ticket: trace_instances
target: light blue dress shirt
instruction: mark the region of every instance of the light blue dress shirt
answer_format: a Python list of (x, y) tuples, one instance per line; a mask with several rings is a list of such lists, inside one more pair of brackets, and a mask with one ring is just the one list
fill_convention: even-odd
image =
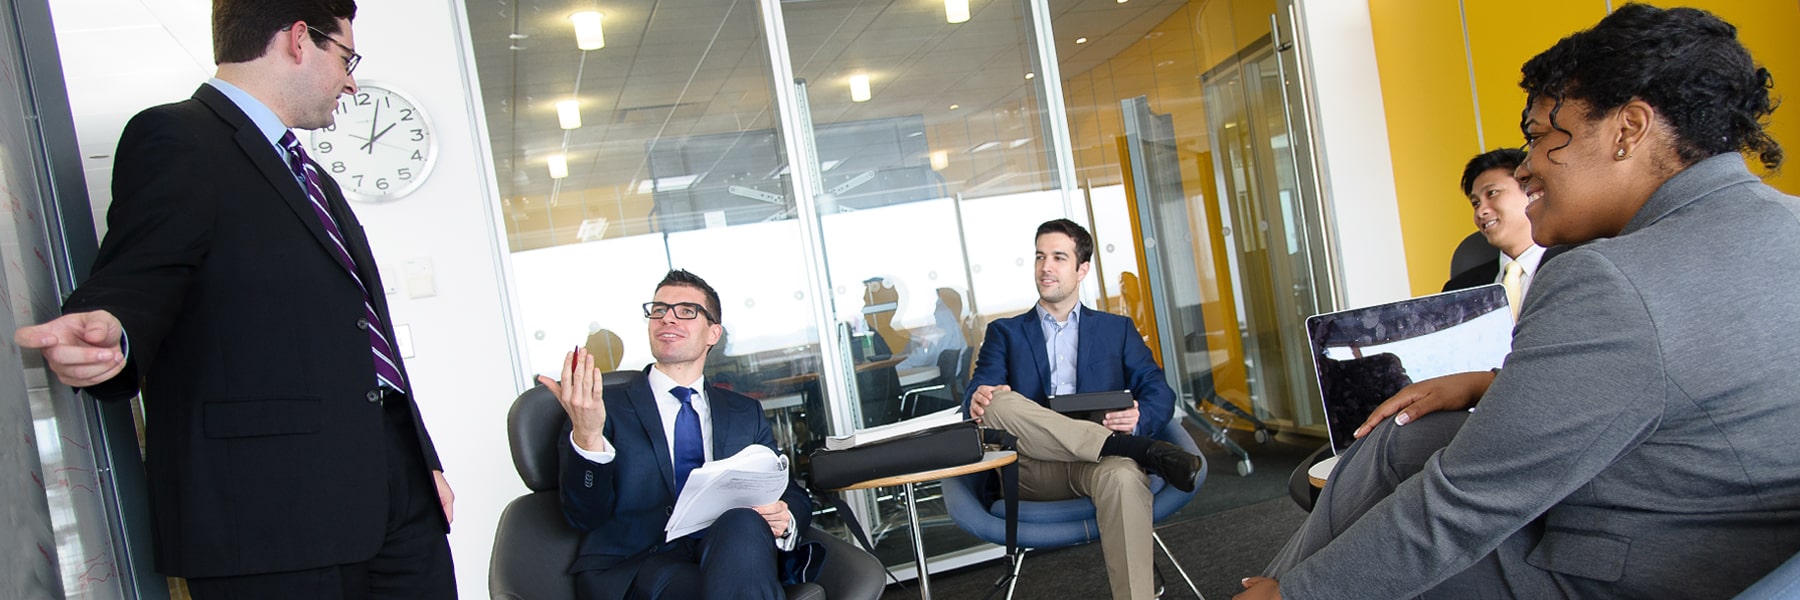
[(1040, 305), (1033, 309), (1038, 313), (1046, 345), (1046, 354), (1051, 372), (1049, 393), (1054, 396), (1076, 393), (1077, 377), (1076, 364), (1079, 333), (1078, 323), (1081, 310), (1079, 306), (1071, 310), (1067, 321), (1059, 323)]

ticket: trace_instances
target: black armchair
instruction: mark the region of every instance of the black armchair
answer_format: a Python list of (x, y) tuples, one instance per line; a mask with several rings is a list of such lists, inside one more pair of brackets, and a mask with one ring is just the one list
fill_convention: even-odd
[[(581, 533), (569, 525), (562, 514), (558, 492), (559, 458), (558, 441), (568, 418), (550, 390), (540, 385), (523, 392), (514, 402), (507, 418), (509, 443), (515, 467), (531, 493), (515, 499), (504, 509), (498, 524), (489, 570), (489, 590), (493, 599), (574, 600), (574, 580), (566, 571), (577, 551)], [(818, 541), (827, 547), (826, 561), (818, 582), (787, 587), (789, 600), (822, 598), (876, 600), (884, 587), (885, 570), (878, 560), (864, 551), (815, 527), (803, 533), (804, 539)], [(603, 384), (611, 386), (643, 375), (637, 371), (616, 371), (603, 374)]]

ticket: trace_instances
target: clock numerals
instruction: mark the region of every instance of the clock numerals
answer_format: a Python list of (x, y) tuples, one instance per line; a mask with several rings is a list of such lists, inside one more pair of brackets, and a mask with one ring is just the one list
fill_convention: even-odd
[(402, 196), (417, 188), (423, 181), (431, 168), (435, 147), (430, 123), (423, 111), (407, 97), (377, 85), (366, 85), (356, 93), (340, 97), (334, 113), (334, 124), (315, 131), (311, 143), (320, 167), (338, 181), (345, 192), (360, 200), (377, 200)]

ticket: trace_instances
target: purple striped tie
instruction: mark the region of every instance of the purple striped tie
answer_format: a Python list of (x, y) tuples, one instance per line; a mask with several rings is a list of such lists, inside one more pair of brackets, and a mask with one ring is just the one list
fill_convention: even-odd
[(368, 288), (361, 279), (347, 250), (342, 233), (327, 207), (327, 202), (320, 183), (320, 175), (304, 151), (293, 132), (289, 130), (279, 141), (286, 151), (288, 165), (298, 179), (303, 181), (310, 203), (332, 242), (333, 253), (362, 291), (371, 350), (378, 383), (397, 391), (406, 392), (405, 381), (399, 370), (392, 345), (381, 333), (384, 329), (379, 316), (373, 307)]

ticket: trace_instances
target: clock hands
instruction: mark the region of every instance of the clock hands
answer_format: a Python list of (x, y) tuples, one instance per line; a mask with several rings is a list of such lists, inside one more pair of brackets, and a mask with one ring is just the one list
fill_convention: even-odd
[[(373, 126), (371, 137), (359, 148), (367, 149), (369, 154), (373, 155), (373, 147), (376, 142), (388, 132), (392, 130), (398, 123), (394, 123), (389, 125), (378, 133), (373, 132)], [(357, 137), (353, 135), (350, 137)]]
[(373, 142), (379, 137), (376, 132), (379, 122), (379, 113), (381, 105), (378, 101), (374, 106), (374, 112), (371, 118), (370, 135), (369, 141), (361, 147), (368, 150), (369, 154), (373, 155)]

